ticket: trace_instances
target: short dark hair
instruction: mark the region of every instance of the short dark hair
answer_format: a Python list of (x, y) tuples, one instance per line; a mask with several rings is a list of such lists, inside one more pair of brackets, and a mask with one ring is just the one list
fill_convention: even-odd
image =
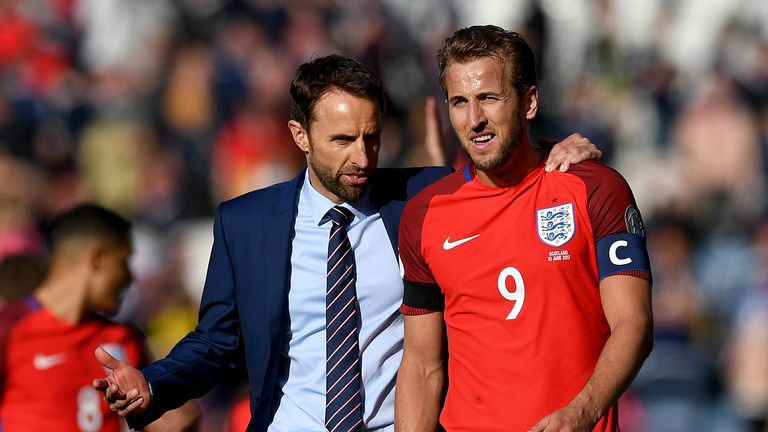
[(439, 80), (443, 91), (447, 93), (446, 84), (446, 70), (452, 63), (464, 63), (487, 57), (494, 57), (506, 63), (510, 70), (514, 86), (520, 93), (524, 93), (530, 88), (537, 85), (535, 58), (533, 51), (526, 41), (520, 34), (492, 25), (466, 27), (458, 30), (451, 36), (445, 40), (443, 47), (437, 51), (436, 56), (439, 67)]
[(60, 214), (50, 221), (47, 232), (47, 239), (49, 250), (53, 251), (62, 244), (72, 240), (97, 238), (113, 242), (120, 245), (131, 245), (131, 223), (121, 216), (99, 205), (85, 203), (76, 206)]
[(385, 98), (383, 86), (370, 69), (362, 63), (354, 59), (336, 54), (316, 58), (299, 66), (296, 74), (290, 85), (290, 119), (297, 121), (307, 129), (312, 118), (314, 106), (323, 95), (332, 90), (340, 90), (375, 102), (382, 114), (385, 107)]

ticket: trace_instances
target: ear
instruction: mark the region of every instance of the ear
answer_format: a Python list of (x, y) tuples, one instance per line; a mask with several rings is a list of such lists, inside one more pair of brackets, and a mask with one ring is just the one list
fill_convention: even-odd
[(288, 125), (295, 143), (306, 155), (309, 151), (309, 140), (308, 131), (297, 121), (293, 120), (289, 120)]
[(87, 263), (88, 267), (91, 271), (98, 271), (103, 266), (103, 262), (105, 253), (105, 249), (97, 245), (90, 245), (86, 250), (84, 254), (85, 259)]
[(537, 112), (538, 106), (538, 89), (536, 86), (532, 86), (527, 90), (526, 95), (526, 105), (525, 103), (526, 110), (526, 119), (531, 120), (535, 117)]

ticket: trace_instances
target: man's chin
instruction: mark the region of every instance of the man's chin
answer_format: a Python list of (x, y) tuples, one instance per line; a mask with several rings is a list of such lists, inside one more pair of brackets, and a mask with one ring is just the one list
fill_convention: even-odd
[(336, 195), (340, 197), (345, 201), (350, 202), (354, 202), (359, 200), (365, 193), (367, 189), (367, 183), (359, 186), (353, 185), (345, 185)]

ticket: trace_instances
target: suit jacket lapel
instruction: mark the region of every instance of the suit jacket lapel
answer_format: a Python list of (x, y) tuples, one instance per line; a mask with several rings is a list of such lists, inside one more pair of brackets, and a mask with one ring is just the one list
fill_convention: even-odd
[[(261, 281), (269, 293), (269, 297), (278, 300), (271, 305), (279, 305), (279, 311), (285, 312), (287, 307), (287, 294), (290, 287), (290, 268), (292, 244), (295, 228), (299, 191), (304, 180), (304, 171), (296, 177), (287, 183), (285, 189), (278, 194), (270, 211), (266, 212), (264, 223), (262, 227), (262, 235), (265, 240), (262, 244), (263, 248), (261, 255), (268, 264), (265, 270), (265, 280)], [(269, 322), (274, 326), (283, 327), (285, 315), (278, 313), (276, 322)]]

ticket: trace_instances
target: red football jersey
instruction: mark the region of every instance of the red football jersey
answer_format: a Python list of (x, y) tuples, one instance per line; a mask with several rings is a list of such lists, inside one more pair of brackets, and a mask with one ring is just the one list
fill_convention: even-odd
[(143, 340), (139, 333), (127, 325), (113, 323), (97, 315), (89, 315), (78, 325), (67, 324), (52, 315), (31, 296), (21, 301), (9, 306), (0, 313), (0, 429), (4, 432), (57, 431), (117, 432), (125, 429), (124, 422), (117, 414), (110, 411), (101, 394), (92, 387), (93, 379), (106, 376), (109, 372), (103, 368), (94, 356), (95, 349), (100, 346), (117, 358), (138, 367), (146, 363)]
[[(449, 351), (448, 362), (449, 388), (440, 423), (449, 431), (525, 431), (548, 414), (567, 405), (588, 381), (610, 332), (601, 304), (598, 280), (609, 275), (626, 274), (651, 280), (641, 222), (629, 187), (617, 172), (600, 164), (587, 162), (571, 167), (570, 173), (545, 172), (542, 165), (530, 173), (519, 185), (507, 189), (487, 186), (475, 176), (472, 166), (442, 179), (412, 199), (403, 213), (399, 244), (406, 288), (402, 313), (413, 315), (436, 311), (418, 300), (421, 291), (436, 285), (442, 293)], [(618, 430), (617, 410), (615, 404), (599, 422), (595, 430)], [(613, 235), (620, 237), (602, 248), (600, 241)], [(597, 267), (601, 253), (608, 262)]]

